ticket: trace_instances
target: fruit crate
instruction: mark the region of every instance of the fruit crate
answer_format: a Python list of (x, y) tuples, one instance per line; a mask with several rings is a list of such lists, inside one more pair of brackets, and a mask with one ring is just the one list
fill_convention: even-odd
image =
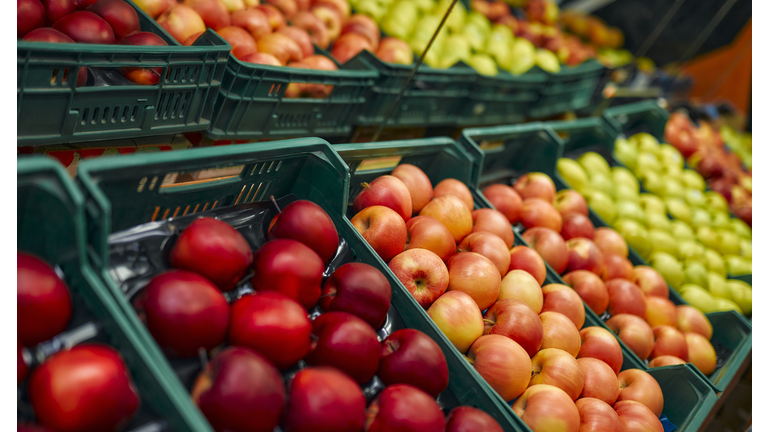
[(537, 68), (527, 73), (517, 76), (500, 69), (498, 75), (492, 76), (478, 75), (469, 93), (457, 122), (457, 126), (474, 126), (519, 123), (525, 121), (531, 109), (535, 107), (546, 84), (547, 74)]
[[(207, 31), (193, 46), (183, 47), (132, 2), (127, 2), (136, 9), (142, 30), (157, 34), (167, 42), (169, 46), (150, 46), (67, 44), (17, 41), (17, 146), (44, 145), (110, 139), (118, 139), (206, 130), (214, 114), (213, 110), (231, 46), (212, 31)], [(162, 69), (160, 82), (155, 85), (138, 85), (125, 80), (116, 72), (118, 67), (153, 67)], [(75, 78), (79, 69), (89, 67), (89, 81), (100, 85), (77, 87)], [(94, 74), (101, 76), (97, 83)], [(105, 85), (105, 80), (114, 85)]]
[(647, 100), (640, 102), (612, 107), (605, 110), (603, 116), (610, 126), (614, 128), (618, 133), (623, 133), (628, 137), (637, 133), (644, 132), (651, 134), (661, 142), (665, 142), (664, 135), (664, 131), (669, 115), (668, 111), (661, 107), (658, 101), (654, 100)]
[[(103, 279), (115, 297), (124, 298), (123, 292), (116, 286), (108, 272), (108, 236), (112, 233), (155, 220), (160, 220), (170, 216), (191, 215), (204, 208), (225, 208), (289, 194), (315, 202), (326, 210), (357, 260), (374, 266), (383, 272), (392, 286), (392, 306), (390, 315), (395, 311), (404, 326), (421, 330), (437, 342), (445, 355), (449, 370), (449, 388), (439, 396), (444, 409), (449, 409), (460, 404), (474, 406), (492, 415), (506, 431), (518, 431), (522, 429), (518, 421), (494, 393), (490, 391), (468, 362), (456, 351), (418, 304), (399, 283), (394, 275), (367, 244), (345, 216), (349, 177), (347, 168), (329, 144), (317, 137), (273, 143), (265, 143), (198, 149), (151, 155), (137, 155), (88, 161), (79, 167), (79, 181), (86, 194), (88, 205), (89, 251)], [(163, 185), (166, 180), (175, 178), (176, 174), (232, 168), (238, 173), (210, 181), (199, 181), (165, 190)], [(145, 344), (158, 347), (142, 323), (136, 323), (143, 330)], [(156, 350), (158, 363), (168, 364), (166, 357)], [(172, 372), (168, 378), (178, 386), (183, 384)], [(125, 302), (124, 312), (135, 316), (135, 311)]]
[[(600, 80), (605, 68), (594, 59), (590, 59), (575, 67), (563, 66), (559, 72), (554, 74), (545, 72), (547, 76), (546, 84), (541, 87), (540, 96), (534, 107), (530, 108), (529, 117), (534, 118), (542, 118), (587, 107), (591, 102), (593, 94)], [(537, 67), (533, 69), (541, 69)]]
[[(30, 350), (37, 362), (70, 343), (86, 341), (107, 344), (117, 349), (123, 357), (139, 393), (141, 401), (138, 411), (129, 424), (119, 430), (183, 431), (187, 432), (208, 430), (199, 426), (204, 419), (189, 403), (186, 396), (165, 378), (172, 372), (164, 365), (156, 361), (151, 351), (147, 349), (139, 334), (135, 330), (135, 317), (126, 316), (121, 309), (120, 300), (113, 298), (86, 259), (86, 234), (84, 214), (85, 199), (82, 193), (60, 164), (51, 158), (31, 156), (20, 158), (17, 163), (17, 250), (37, 255), (62, 270), (73, 299), (73, 315), (66, 332), (69, 336), (61, 335)], [(26, 398), (26, 381), (19, 386), (17, 411), (19, 420), (32, 420), (33, 414)], [(95, 335), (78, 337), (77, 333)]]

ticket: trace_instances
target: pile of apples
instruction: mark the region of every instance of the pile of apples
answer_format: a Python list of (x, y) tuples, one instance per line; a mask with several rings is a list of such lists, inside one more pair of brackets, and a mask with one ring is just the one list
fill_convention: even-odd
[[(704, 180), (695, 170), (684, 169), (681, 153), (671, 145), (659, 143), (649, 134), (638, 134), (626, 140), (617, 140), (613, 154), (615, 159), (630, 168), (610, 167), (605, 158), (594, 152), (586, 152), (576, 160), (564, 158), (558, 161), (558, 172), (566, 182), (587, 197), (590, 208), (619, 232), (633, 249), (663, 275), (668, 284), (679, 293), (685, 301), (706, 313), (718, 311), (735, 310), (746, 315), (751, 315), (751, 285), (735, 279), (725, 279), (730, 275), (751, 274), (751, 230), (743, 221), (729, 216), (727, 202), (719, 193), (705, 190)], [(648, 193), (639, 193), (641, 181)]]
[[(511, 407), (533, 431), (542, 430), (548, 422), (558, 421), (565, 431), (592, 430), (622, 430), (622, 426), (636, 422), (663, 431), (659, 418), (663, 405), (663, 396), (657, 382), (646, 372), (635, 369), (619, 372), (624, 360), (619, 343), (608, 330), (598, 327), (583, 328), (585, 317), (584, 303), (573, 288), (559, 284), (544, 285), (547, 267), (538, 252), (526, 246), (514, 246), (514, 231), (503, 210), (475, 209), (472, 195), (467, 186), (455, 179), (445, 179), (434, 187), (424, 172), (411, 164), (400, 164), (388, 175), (380, 176), (369, 184), (365, 183), (353, 203), (353, 224), (448, 338), (502, 398), (515, 403)], [(507, 187), (519, 199), (515, 190)]]
[[(24, 41), (58, 43), (116, 44), (126, 45), (167, 46), (166, 42), (154, 33), (140, 31), (139, 18), (134, 8), (123, 0), (17, 0), (17, 37)], [(135, 84), (152, 85), (159, 83), (161, 68), (119, 68), (120, 73)], [(83, 67), (78, 70), (76, 86), (84, 86), (87, 81), (87, 70)], [(65, 74), (64, 81), (68, 80)]]
[[(287, 432), (328, 430), (346, 432), (398, 430), (402, 431), (437, 432), (473, 429), (501, 431), (500, 426), (488, 414), (470, 407), (455, 408), (446, 419), (435, 398), (448, 387), (447, 361), (436, 342), (418, 330), (401, 328), (379, 341), (377, 333), (385, 324), (392, 294), (388, 279), (375, 267), (359, 262), (346, 263), (328, 275), (323, 275), (339, 246), (338, 232), (327, 212), (311, 201), (299, 200), (288, 205), (271, 221), (266, 242), (253, 252), (245, 238), (231, 224), (209, 217), (198, 218), (180, 233), (169, 254), (170, 269), (154, 277), (133, 302), (159, 346), (172, 358), (189, 358), (204, 354), (213, 355), (193, 385), (192, 398), (216, 431), (271, 431), (279, 425)], [(369, 405), (362, 388), (377, 390), (386, 385)], [(249, 280), (253, 291), (242, 285)]]
[(18, 431), (87, 431), (94, 430), (113, 431), (130, 420), (138, 408), (140, 399), (129, 372), (119, 353), (114, 349), (103, 344), (87, 343), (59, 351), (46, 359), (42, 364), (33, 367), (31, 354), (28, 349), (50, 340), (64, 331), (71, 321), (73, 310), (72, 298), (68, 287), (49, 264), (34, 255), (17, 251), (17, 385), (21, 385), (26, 379), (26, 391), (38, 425), (19, 424)]

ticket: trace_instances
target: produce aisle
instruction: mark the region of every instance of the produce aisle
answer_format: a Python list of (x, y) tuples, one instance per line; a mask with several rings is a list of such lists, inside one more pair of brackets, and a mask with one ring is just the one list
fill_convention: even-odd
[(751, 425), (752, 284), (752, 141), (739, 110), (679, 96), (689, 77), (654, 65), (654, 53), (624, 50), (624, 33), (584, 9), (561, 9), (551, 0), (137, 0), (17, 0), (17, 431), (234, 432), (686, 431), (745, 430)]

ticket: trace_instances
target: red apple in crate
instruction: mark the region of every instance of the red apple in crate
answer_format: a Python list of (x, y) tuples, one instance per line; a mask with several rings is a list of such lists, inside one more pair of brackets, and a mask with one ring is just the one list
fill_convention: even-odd
[(620, 314), (612, 317), (606, 322), (606, 326), (617, 335), (622, 342), (642, 360), (648, 358), (653, 350), (654, 342), (653, 331), (644, 319), (635, 315), (627, 314)]
[(624, 279), (614, 279), (605, 283), (609, 296), (608, 312), (613, 316), (620, 314), (631, 314), (645, 319), (647, 307), (644, 294), (636, 284)]
[[(76, 10), (84, 10), (88, 8), (90, 6), (98, 1), (99, 0), (74, 0), (74, 5), (75, 3)], [(139, 0), (139, 3), (141, 3), (141, 0)]]
[(548, 202), (539, 198), (528, 198), (523, 201), (523, 206), (521, 214), (521, 224), (527, 229), (538, 227), (543, 227), (551, 229), (559, 233), (562, 228), (562, 217), (552, 205)]
[(534, 249), (555, 272), (559, 274), (564, 272), (568, 265), (568, 249), (565, 242), (559, 234), (551, 229), (542, 227), (536, 227), (525, 231), (522, 236), (524, 241)]
[[(369, 40), (364, 36), (357, 33), (348, 33), (343, 35), (333, 43), (331, 54), (339, 63), (343, 64), (350, 60), (363, 50), (367, 50), (371, 52), (375, 51)], [(409, 196), (409, 207), (411, 204)]]
[(412, 206), (410, 193), (406, 185), (399, 178), (389, 175), (385, 175), (377, 178), (369, 184), (367, 183), (362, 183), (362, 189), (355, 198), (353, 204), (353, 210), (356, 214), (366, 208), (373, 206), (385, 206), (397, 212), (405, 222), (408, 222), (412, 214)]
[(260, 38), (257, 43), (257, 47), (259, 52), (271, 54), (277, 58), (281, 63), (286, 64), (293, 61), (301, 61), (303, 58), (303, 54), (301, 48), (294, 40), (282, 33), (273, 33)]
[(512, 404), (512, 409), (519, 418), (534, 432), (545, 432), (551, 430), (556, 430), (560, 432), (579, 432), (580, 418), (579, 411), (569, 396), (562, 390), (554, 386), (543, 384), (530, 387)]
[(385, 385), (390, 385), (402, 383), (414, 386), (436, 397), (447, 388), (449, 377), (448, 366), (444, 355), (437, 343), (424, 333), (414, 329), (401, 329), (390, 334), (381, 344), (380, 362), (377, 375)]
[(198, 274), (183, 270), (171, 270), (154, 277), (134, 302), (139, 314), (145, 317), (147, 327), (159, 346), (180, 357), (191, 357), (196, 355), (202, 346), (207, 352), (223, 343), (226, 336), (229, 319), (230, 309), (226, 299), (218, 289), (208, 280)]
[(308, 3), (310, 3), (311, 9), (321, 6), (326, 6), (330, 8), (335, 10), (340, 16), (343, 22), (344, 21), (349, 18), (350, 18), (351, 10), (350, 4), (344, 0), (312, 0)]
[(70, 431), (80, 430), (107, 431), (115, 430), (129, 421), (139, 406), (139, 396), (135, 388), (128, 370), (120, 354), (113, 348), (98, 344), (84, 344), (57, 353), (47, 359), (44, 363), (33, 370), (27, 385), (29, 401), (35, 413), (37, 422), (42, 426), (53, 430)]
[[(133, 3), (141, 9), (153, 19), (156, 19), (168, 9), (177, 4), (177, 0), (133, 0)], [(78, 3), (93, 3), (93, 0), (74, 0)], [(84, 6), (83, 9), (88, 6)]]
[(305, 309), (296, 301), (280, 293), (268, 291), (260, 293), (248, 294), (235, 301), (232, 305), (229, 324), (228, 344), (247, 347), (263, 355), (273, 364), (282, 370), (286, 369), (294, 365), (308, 353), (310, 349), (312, 326)]
[(308, 310), (313, 308), (318, 302), (320, 295), (324, 265), (322, 259), (311, 249), (298, 241), (290, 239), (278, 239), (269, 241), (260, 247), (254, 254), (253, 266), (254, 274), (251, 279), (255, 291), (274, 291), (279, 292), (297, 301)]
[(52, 267), (42, 260), (32, 255), (17, 251), (17, 305), (16, 309), (17, 319), (17, 337), (22, 346), (34, 346), (41, 342), (48, 340), (65, 330), (72, 316), (72, 302), (69, 290), (65, 282), (60, 279)]
[(405, 223), (400, 215), (396, 212), (388, 207), (376, 205), (377, 206), (368, 207), (359, 212), (352, 218), (351, 223), (374, 250), (381, 258), (384, 262), (388, 262), (405, 249), (408, 233)]
[(486, 413), (476, 408), (468, 406), (459, 406), (450, 411), (446, 419), (447, 422), (445, 432), (471, 432), (475, 431), (492, 432), (503, 432), (503, 430), (496, 420)]
[[(87, 8), (87, 11), (92, 12), (99, 16), (109, 23), (113, 30), (116, 41), (119, 42), (127, 36), (141, 30), (137, 13), (134, 8), (122, 0), (100, 0)], [(227, 13), (226, 18), (228, 23), (229, 17)], [(215, 0), (205, 0), (213, 2)], [(195, 0), (199, 2), (204, 0)]]
[(603, 262), (603, 258), (602, 253), (592, 241), (586, 238), (574, 238), (566, 241), (566, 246), (568, 250), (568, 266), (567, 271), (570, 272), (578, 270), (586, 270), (594, 273), (598, 275), (602, 274)]
[(646, 297), (646, 320), (652, 328), (659, 325), (668, 325), (673, 327), (677, 327), (678, 320), (676, 306), (669, 299), (651, 296), (652, 297)]
[(537, 281), (528, 273), (522, 270), (511, 270), (502, 280), (497, 302), (507, 299), (514, 299), (521, 300), (537, 313), (540, 313), (543, 306), (543, 296), (542, 291)]
[(472, 214), (474, 226), (472, 232), (488, 232), (498, 235), (505, 243), (508, 250), (513, 246), (515, 237), (511, 226), (505, 216), (499, 211), (485, 208), (474, 210)]
[(563, 216), (562, 228), (561, 233), (565, 240), (582, 237), (583, 238), (592, 239), (594, 235), (594, 227), (589, 218), (581, 214), (575, 213), (570, 213)]
[(239, 59), (241, 61), (250, 63), (267, 65), (274, 66), (283, 66), (276, 57), (270, 54), (265, 54), (256, 52), (245, 56)]
[(255, 7), (255, 9), (263, 13), (267, 18), (273, 31), (276, 31), (283, 27), (287, 24), (286, 19), (282, 12), (276, 7), (270, 4), (262, 4)]
[(688, 361), (698, 368), (704, 375), (710, 375), (716, 370), (717, 358), (715, 350), (709, 340), (703, 336), (697, 333), (684, 333), (687, 347), (688, 357)]
[(518, 344), (505, 336), (497, 335), (484, 335), (477, 339), (468, 352), (467, 356), (477, 371), (505, 402), (513, 400), (522, 394), (527, 388), (532, 372), (531, 362), (525, 350)]
[[(353, 14), (344, 22), (341, 31), (342, 36), (347, 33), (357, 33), (366, 37), (374, 49), (378, 49), (380, 38), (380, 30), (374, 19), (362, 14)], [(402, 164), (415, 168), (415, 166), (407, 164)], [(429, 189), (431, 192), (432, 187), (430, 182), (429, 185)], [(394, 170), (397, 171), (401, 165)], [(414, 205), (414, 211), (418, 211), (415, 207)], [(397, 176), (393, 170), (393, 175)]]
[[(291, 39), (284, 35), (280, 34), (272, 34), (264, 36), (259, 40), (259, 47), (257, 51), (257, 42), (250, 33), (241, 27), (230, 25), (217, 30), (217, 33), (232, 46), (231, 54), (237, 58), (241, 58), (258, 51), (273, 54), (283, 63), (287, 62), (287, 54), (283, 55), (286, 51), (280, 50), (276, 47), (287, 49), (291, 48), (284, 48), (285, 42), (275, 42), (276, 36), (284, 37), (289, 41), (293, 43), (298, 50), (296, 55), (298, 60), (302, 58), (300, 50), (296, 44)], [(266, 40), (270, 40), (272, 43), (267, 44)]]
[(527, 353), (531, 358), (540, 349), (543, 338), (543, 327), (540, 319), (536, 312), (523, 301), (514, 299), (506, 299), (497, 302), (485, 312), (484, 317), (485, 328), (483, 334), (498, 334), (508, 337), (518, 343)]
[(564, 391), (572, 400), (576, 400), (582, 392), (585, 383), (583, 374), (576, 359), (571, 355), (563, 350), (552, 348), (540, 350), (531, 360), (533, 370), (529, 386), (542, 385), (542, 384), (555, 386)]
[(21, 38), (34, 29), (43, 27), (45, 25), (46, 15), (46, 10), (40, 0), (17, 0), (17, 38)]
[(195, 10), (182, 4), (177, 4), (169, 8), (156, 19), (157, 23), (176, 39), (181, 44), (191, 36), (206, 31), (205, 23), (202, 18)]
[(266, 14), (257, 9), (243, 9), (233, 12), (231, 15), (231, 25), (243, 28), (249, 32), (253, 37), (256, 40), (272, 32), (272, 28)]
[(603, 253), (611, 253), (626, 257), (628, 256), (628, 247), (626, 242), (620, 234), (611, 228), (604, 227), (600, 227), (595, 229), (593, 241)]
[(462, 182), (456, 179), (451, 178), (447, 178), (438, 183), (434, 188), (434, 197), (438, 197), (446, 195), (452, 195), (460, 199), (471, 212), (474, 208), (474, 200), (471, 192), (467, 186)]
[(471, 211), (459, 198), (452, 195), (444, 195), (433, 199), (422, 209), (419, 215), (432, 216), (446, 226), (451, 233), (456, 243), (458, 243), (472, 231), (472, 218)]
[(621, 347), (613, 334), (604, 328), (596, 326), (584, 328), (580, 331), (581, 345), (577, 358), (594, 358), (602, 361), (608, 365), (617, 376), (623, 363), (623, 356)]
[(669, 366), (682, 364), (686, 364), (687, 362), (677, 357), (668, 355), (662, 355), (654, 358), (648, 363), (648, 367), (651, 368)]
[(458, 246), (458, 252), (475, 252), (489, 259), (497, 268), (501, 276), (506, 275), (510, 266), (510, 253), (504, 241), (498, 236), (490, 232), (474, 232), (463, 239)]
[(571, 288), (566, 285), (558, 284), (549, 284), (542, 287), (543, 301), (543, 306), (541, 312), (547, 312), (549, 311), (558, 312), (566, 316), (573, 322), (577, 329), (582, 329), (585, 319), (585, 313), (584, 304), (578, 294)]
[(282, 12), (286, 19), (290, 20), (298, 11), (298, 5), (295, 0), (266, 0), (265, 3), (270, 4), (274, 6)]
[(338, 311), (347, 312), (357, 316), (365, 321), (375, 329), (380, 328), (384, 323), (390, 304), (392, 291), (389, 282), (382, 272), (370, 265), (364, 263), (352, 262), (341, 266), (324, 282), (320, 304), (321, 308), (325, 311)]
[(331, 40), (328, 30), (323, 22), (318, 17), (311, 13), (306, 11), (300, 11), (293, 17), (291, 22), (293, 26), (302, 28), (308, 31), (311, 37), (312, 42), (323, 49), (327, 49)]
[(501, 278), (495, 265), (487, 258), (477, 253), (471, 252), (463, 252), (455, 255), (446, 262), (449, 274), (448, 291), (463, 291), (473, 298), (481, 310), (485, 310), (495, 302), (499, 294)]
[(116, 41), (114, 31), (108, 22), (94, 13), (86, 11), (79, 11), (68, 15), (62, 18), (53, 24), (53, 29), (57, 30), (72, 38), (75, 42), (93, 44), (115, 44)]
[(646, 296), (654, 296), (664, 298), (669, 298), (669, 289), (667, 284), (662, 275), (652, 267), (648, 266), (636, 266), (634, 269), (635, 282), (640, 288)]
[[(419, 216), (410, 219), (406, 225), (408, 232), (408, 240), (405, 249), (426, 249), (438, 255), (442, 261), (446, 261), (456, 253), (457, 247), (452, 235), (445, 226), (436, 219), (430, 216)], [(462, 244), (471, 236), (471, 235), (462, 240)], [(497, 240), (503, 245), (503, 241)]]
[(538, 172), (533, 172), (521, 176), (515, 183), (513, 187), (520, 195), (524, 200), (530, 198), (539, 198), (551, 204), (554, 200), (556, 192), (556, 189), (554, 184), (550, 177), (546, 174)]
[(682, 359), (688, 362), (688, 350), (685, 336), (678, 330), (675, 327), (664, 325), (653, 327), (655, 341), (653, 350), (651, 354), (651, 359), (663, 355), (671, 355)]
[(587, 217), (589, 213), (588, 206), (583, 196), (575, 190), (571, 189), (560, 190), (555, 196), (554, 206), (563, 217), (569, 214), (580, 214)]
[[(391, 175), (401, 180), (408, 190), (411, 198), (413, 213), (418, 214), (421, 210), (433, 197), (433, 188), (431, 182), (426, 174), (419, 168), (410, 164), (400, 164), (392, 171)], [(352, 32), (366, 35), (359, 29), (363, 24), (368, 22), (372, 23), (376, 35), (375, 44), (372, 40), (371, 42), (375, 48), (378, 44), (379, 30), (375, 23), (368, 17), (364, 15), (354, 14), (347, 22), (344, 28), (349, 30), (342, 33)]]
[(623, 426), (618, 416), (612, 407), (599, 399), (591, 398), (581, 398), (575, 403), (581, 417), (581, 421), (580, 432), (598, 432), (619, 431), (623, 431)]
[[(285, 97), (303, 97), (316, 98), (320, 99), (329, 97), (333, 90), (334, 86), (314, 83), (300, 84), (302, 83), (290, 83), (285, 92)], [(293, 62), (288, 64), (289, 67), (323, 70), (338, 70), (337, 66), (328, 58), (322, 55), (312, 55), (299, 62)], [(296, 94), (292, 89), (298, 90)]]
[(609, 295), (604, 283), (596, 274), (586, 270), (577, 270), (563, 275), (563, 281), (572, 288), (589, 308), (597, 315), (602, 315), (608, 307), (609, 301)]
[(676, 306), (678, 322), (677, 323), (677, 328), (684, 333), (691, 332), (697, 333), (703, 335), (708, 341), (712, 336), (713, 328), (708, 318), (699, 310), (689, 305), (681, 305)]
[(482, 313), (473, 299), (466, 293), (459, 291), (450, 291), (440, 296), (428, 309), (427, 313), (436, 325), (461, 354), (466, 352), (475, 341), (484, 334), (484, 325)]
[(192, 390), (192, 398), (215, 430), (271, 432), (279, 423), (286, 401), (286, 393), (280, 373), (266, 358), (248, 348), (240, 347), (227, 347), (209, 362), (198, 377)]
[(510, 264), (508, 270), (510, 272), (514, 270), (522, 270), (532, 275), (539, 285), (541, 285), (545, 282), (546, 276), (546, 266), (541, 256), (533, 249), (527, 246), (519, 245), (509, 250), (510, 260)]
[(581, 342), (579, 331), (570, 319), (564, 315), (557, 312), (544, 312), (539, 315), (543, 326), (544, 334), (541, 349), (552, 348), (557, 348), (567, 352), (575, 358), (579, 351)]
[[(198, 32), (188, 37), (182, 44), (184, 46), (191, 46), (195, 44), (195, 43), (204, 32)], [(252, 54), (243, 57), (243, 59), (239, 59), (242, 61), (246, 61), (245, 58), (251, 56)]]
[(360, 432), (364, 425), (366, 405), (365, 397), (358, 384), (353, 381), (350, 377), (336, 369), (328, 367), (309, 367), (298, 372), (289, 383), (289, 401), (284, 414), (283, 430), (287, 432), (312, 432), (321, 431)]
[[(162, 72), (162, 68), (121, 68), (120, 73), (132, 82), (142, 85), (155, 85), (159, 83)], [(119, 44), (124, 45), (164, 46), (168, 46), (167, 42), (157, 35), (150, 32), (137, 32), (124, 37)], [(80, 71), (86, 71), (82, 67)]]
[(408, 384), (396, 384), (386, 387), (371, 404), (368, 408), (366, 413), (365, 432), (387, 432), (391, 431), (414, 432), (443, 432), (445, 428), (445, 418), (439, 406), (432, 396), (415, 387)]
[(516, 224), (520, 219), (522, 211), (522, 199), (516, 190), (509, 186), (501, 184), (494, 184), (483, 189), (482, 193), (495, 208), (506, 216), (510, 224)]
[(659, 419), (653, 412), (644, 405), (638, 402), (632, 401), (622, 401), (615, 404), (614, 408), (622, 423), (625, 432), (663, 432), (664, 428)]
[(221, 0), (184, 0), (183, 4), (195, 10), (202, 18), (206, 26), (217, 31), (223, 28), (231, 25), (231, 21), (230, 12), (225, 3)]
[(620, 392), (619, 384), (617, 376), (612, 368), (607, 364), (601, 360), (588, 357), (584, 357), (576, 360), (581, 371), (584, 377), (584, 386), (580, 396), (584, 398), (595, 398), (612, 405), (618, 397)]
[[(32, 30), (22, 38), (22, 41), (32, 41), (56, 43), (76, 43), (71, 38), (58, 31), (51, 28), (43, 27)], [(86, 71), (82, 67), (81, 70)]]
[(414, 60), (414, 53), (410, 46), (405, 42), (403, 40), (392, 37), (385, 37), (380, 43), (375, 55), (383, 62), (396, 64), (411, 65)]
[(635, 270), (629, 260), (623, 256), (611, 253), (603, 253), (603, 263), (602, 278), (605, 282), (614, 279), (623, 279), (628, 280), (631, 282), (636, 282)]
[[(41, 2), (45, 8), (45, 25), (49, 26), (65, 16), (76, 11), (74, 0), (42, 0)], [(17, 2), (17, 7), (23, 2)]]
[(310, 12), (320, 19), (328, 30), (330, 40), (335, 40), (339, 38), (341, 31), (343, 17), (339, 14), (337, 9), (333, 7), (324, 5), (319, 5), (311, 8)]
[(426, 309), (447, 290), (449, 282), (449, 272), (444, 262), (434, 253), (425, 249), (410, 249), (395, 256), (389, 263), (389, 268), (419, 304)]
[(307, 200), (299, 200), (289, 204), (273, 219), (274, 223), (269, 229), (268, 238), (270, 240), (285, 238), (296, 240), (309, 247), (319, 255), (323, 262), (327, 262), (335, 255), (339, 242), (338, 233), (331, 218), (319, 205)]
[(354, 315), (344, 312), (328, 312), (318, 317), (312, 322), (314, 339), (311, 352), (307, 355), (306, 360), (308, 364), (329, 366), (334, 367), (346, 373), (361, 385), (371, 380), (375, 374), (379, 366), (380, 347), (375, 330), (367, 323)]

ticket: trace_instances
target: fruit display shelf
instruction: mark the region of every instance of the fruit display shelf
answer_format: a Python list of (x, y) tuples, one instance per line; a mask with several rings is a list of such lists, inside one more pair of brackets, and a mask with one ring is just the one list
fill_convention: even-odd
[[(17, 41), (17, 146), (56, 144), (109, 139), (119, 139), (207, 130), (214, 116), (214, 106), (231, 46), (213, 32), (206, 32), (193, 46), (183, 47), (133, 3), (128, 2), (136, 9), (142, 31), (155, 33), (167, 42), (169, 46), (146, 46), (58, 43)], [(137, 85), (124, 79), (116, 70), (127, 67), (158, 68), (161, 79), (154, 85)], [(89, 84), (78, 87), (76, 77), (82, 68), (89, 68)]]
[[(66, 332), (29, 350), (35, 364), (30, 366), (32, 374), (40, 364), (59, 350), (80, 342), (106, 344), (118, 350), (127, 366), (140, 398), (140, 407), (130, 422), (122, 427), (120, 431), (138, 430), (177, 431), (202, 431), (197, 425), (204, 419), (166, 379), (172, 372), (168, 367), (158, 363), (134, 328), (134, 318), (125, 315), (120, 305), (120, 299), (114, 299), (86, 259), (86, 232), (84, 214), (85, 198), (65, 170), (54, 160), (41, 157), (29, 157), (17, 162), (17, 250), (34, 254), (60, 269), (72, 295), (73, 313)], [(19, 421), (30, 421), (35, 417), (27, 395), (28, 380), (24, 380), (18, 386), (17, 415)], [(47, 417), (57, 415), (51, 411)]]
[[(348, 171), (342, 160), (325, 141), (316, 138), (190, 150), (152, 155), (135, 155), (118, 158), (88, 161), (79, 167), (78, 180), (85, 191), (88, 206), (89, 252), (103, 279), (114, 296), (125, 300), (125, 296), (109, 274), (109, 236), (113, 233), (155, 220), (159, 221), (172, 217), (181, 220), (200, 213), (201, 208), (225, 213), (229, 209), (242, 209), (273, 196), (277, 198), (291, 195), (317, 203), (329, 214), (355, 260), (375, 266), (386, 276), (392, 288), (392, 305), (389, 316), (406, 327), (419, 329), (437, 342), (446, 357), (449, 373), (449, 387), (438, 399), (446, 411), (460, 404), (474, 406), (490, 414), (509, 432), (525, 429), (501, 400), (485, 386), (476, 372), (452, 346), (345, 217), (348, 189)], [(157, 362), (167, 366), (169, 362), (142, 324), (138, 322), (136, 332), (143, 335), (145, 345), (153, 347)], [(178, 391), (188, 393), (189, 373), (184, 383), (176, 374), (170, 374), (168, 380)], [(203, 176), (188, 183), (173, 183), (180, 176), (195, 178), (195, 172)], [(125, 314), (137, 314), (125, 301), (123, 307)], [(195, 409), (190, 398), (185, 395), (188, 407)], [(203, 421), (203, 430), (211, 430), (207, 422)]]

